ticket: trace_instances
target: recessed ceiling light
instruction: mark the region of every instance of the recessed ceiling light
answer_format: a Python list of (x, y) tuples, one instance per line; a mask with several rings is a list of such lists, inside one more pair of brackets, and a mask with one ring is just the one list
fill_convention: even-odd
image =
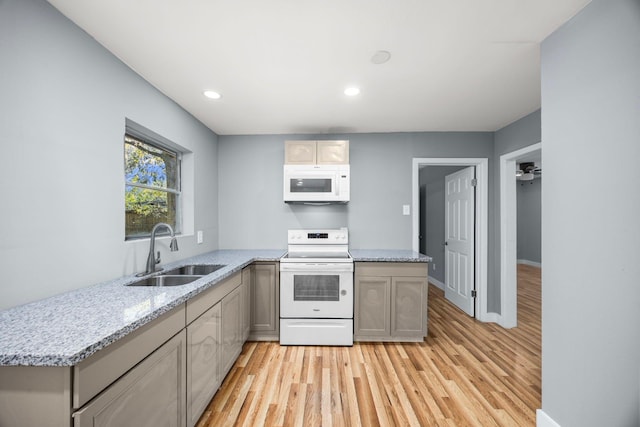
[(208, 90), (203, 92), (204, 96), (211, 99), (220, 99), (221, 97), (221, 95), (217, 92)]
[(360, 89), (356, 87), (349, 87), (344, 90), (344, 94), (348, 96), (355, 96), (359, 94), (360, 93)]
[(389, 60), (391, 56), (390, 52), (383, 50), (378, 50), (371, 58), (371, 62), (374, 64), (381, 64), (385, 63)]

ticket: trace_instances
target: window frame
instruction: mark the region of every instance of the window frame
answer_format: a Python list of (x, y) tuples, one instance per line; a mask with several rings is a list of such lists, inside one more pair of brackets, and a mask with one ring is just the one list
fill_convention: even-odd
[[(176, 235), (182, 234), (183, 222), (183, 209), (182, 172), (183, 152), (178, 148), (177, 144), (171, 142), (149, 130), (145, 129), (133, 122), (127, 120), (123, 137), (123, 166), (126, 166), (126, 153), (127, 137), (138, 141), (159, 150), (175, 155), (176, 160), (175, 175), (174, 179), (175, 183), (175, 188), (166, 188), (145, 184), (129, 182), (126, 177), (126, 170), (123, 171), (124, 184), (126, 197), (126, 187), (133, 187), (173, 194), (176, 196), (175, 209), (175, 224), (170, 224), (173, 228)], [(124, 241), (132, 241), (150, 238), (151, 230), (143, 234), (127, 235), (127, 228), (126, 209), (125, 212), (125, 218)]]

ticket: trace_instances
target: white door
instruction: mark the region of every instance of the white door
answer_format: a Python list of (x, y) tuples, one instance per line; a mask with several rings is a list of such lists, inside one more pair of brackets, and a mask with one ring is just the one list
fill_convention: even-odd
[(473, 184), (475, 176), (475, 167), (468, 167), (445, 177), (445, 297), (469, 315), (474, 317), (474, 299), (471, 291), (475, 289), (474, 283), (475, 238), (475, 188)]

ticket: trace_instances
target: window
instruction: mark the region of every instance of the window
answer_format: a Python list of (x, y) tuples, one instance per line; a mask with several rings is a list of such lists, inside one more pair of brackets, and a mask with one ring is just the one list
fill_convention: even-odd
[(180, 153), (167, 148), (160, 143), (126, 132), (124, 140), (125, 181), (125, 215), (126, 219), (125, 240), (148, 237), (153, 226), (159, 222), (164, 222), (172, 226), (177, 234), (180, 230), (180, 180), (181, 158)]

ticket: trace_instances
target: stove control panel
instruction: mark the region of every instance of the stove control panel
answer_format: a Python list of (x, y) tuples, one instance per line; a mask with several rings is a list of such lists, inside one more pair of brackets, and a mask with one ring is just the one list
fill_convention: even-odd
[(288, 244), (312, 244), (316, 245), (329, 244), (348, 244), (348, 228), (341, 228), (339, 229), (324, 229), (320, 230), (308, 229), (300, 229), (288, 230)]

